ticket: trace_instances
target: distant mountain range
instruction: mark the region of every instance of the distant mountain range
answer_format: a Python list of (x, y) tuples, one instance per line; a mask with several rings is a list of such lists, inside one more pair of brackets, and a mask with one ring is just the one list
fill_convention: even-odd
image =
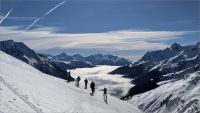
[(92, 66), (99, 65), (106, 65), (121, 66), (125, 66), (130, 64), (131, 62), (123, 58), (120, 58), (116, 56), (110, 55), (106, 54), (108, 55), (97, 54), (84, 57), (84, 56), (78, 54), (71, 56), (66, 54), (66, 53), (62, 53), (54, 56), (51, 56), (51, 59), (57, 61), (73, 62), (76, 61), (83, 62), (87, 63), (90, 68), (89, 64), (90, 65)]
[(158, 82), (172, 80), (176, 80), (181, 79), (185, 76), (190, 73), (197, 72), (195, 71), (200, 70), (200, 43), (199, 41), (196, 45), (188, 46), (182, 46), (179, 44), (175, 43), (170, 47), (163, 50), (151, 51), (147, 52), (142, 58), (128, 66), (123, 66), (111, 72), (111, 74), (122, 74), (126, 76), (124, 77), (132, 78), (133, 80), (132, 82), (136, 85), (131, 89), (130, 90), (128, 95), (122, 98), (122, 99), (151, 90), (155, 88), (159, 87)]

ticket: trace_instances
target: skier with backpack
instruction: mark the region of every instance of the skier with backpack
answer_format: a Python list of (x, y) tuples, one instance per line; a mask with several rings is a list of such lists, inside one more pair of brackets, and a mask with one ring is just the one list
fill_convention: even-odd
[(81, 79), (80, 80), (80, 76), (78, 76), (76, 80), (76, 86), (79, 87), (79, 83)]
[(85, 89), (87, 89), (87, 85), (88, 81), (87, 78), (84, 80), (85, 84)]
[(107, 88), (104, 88), (103, 91), (103, 95), (105, 103), (107, 103)]
[(67, 82), (69, 83), (71, 80), (71, 72), (69, 72), (71, 71), (67, 72)]
[(95, 83), (92, 81), (90, 85), (91, 91), (92, 91), (91, 96), (93, 96), (95, 91)]

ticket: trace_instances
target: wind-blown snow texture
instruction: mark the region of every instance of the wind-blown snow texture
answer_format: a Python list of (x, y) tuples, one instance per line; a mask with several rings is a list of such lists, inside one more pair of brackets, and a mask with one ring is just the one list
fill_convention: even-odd
[(103, 97), (101, 93), (97, 91), (94, 96), (90, 96), (89, 91), (81, 88), (74, 87), (74, 83), (67, 83), (62, 79), (61, 79), (41, 73), (41, 72), (27, 64), (1, 51), (0, 52), (0, 108), (0, 112), (7, 113), (48, 113), (52, 112), (67, 113), (73, 112), (74, 113), (82, 112), (89, 113), (142, 113), (138, 109), (127, 103), (111, 96), (108, 96), (108, 105), (103, 101)]

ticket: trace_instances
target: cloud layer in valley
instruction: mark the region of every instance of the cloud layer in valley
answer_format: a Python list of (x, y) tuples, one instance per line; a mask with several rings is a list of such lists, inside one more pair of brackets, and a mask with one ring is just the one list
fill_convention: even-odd
[(80, 81), (81, 87), (84, 87), (84, 82), (83, 82), (86, 77), (90, 82), (93, 81), (95, 82), (97, 91), (98, 90), (101, 90), (106, 87), (107, 89), (108, 87), (108, 93), (114, 96), (119, 97), (125, 96), (128, 92), (130, 88), (134, 86), (135, 85), (130, 82), (133, 80), (126, 78), (125, 78), (121, 75), (113, 75), (107, 74), (119, 67), (117, 66), (97, 66), (99, 67), (89, 68), (80, 68), (72, 70), (71, 71), (72, 76), (75, 78), (77, 78), (79, 75), (81, 78), (81, 83)]

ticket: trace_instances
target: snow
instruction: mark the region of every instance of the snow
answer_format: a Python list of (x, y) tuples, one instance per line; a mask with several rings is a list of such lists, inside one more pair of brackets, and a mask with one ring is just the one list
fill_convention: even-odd
[(25, 63), (0, 51), (0, 108), (0, 112), (7, 113), (7, 112), (12, 113), (44, 113), (49, 112), (53, 113), (57, 112), (62, 113), (94, 113), (141, 113), (141, 111), (136, 108), (128, 103), (120, 100), (112, 96), (108, 95), (108, 105), (103, 100), (102, 92), (95, 92), (95, 96), (90, 96), (89, 90), (84, 90), (82, 87), (78, 88), (74, 86), (74, 83), (66, 83), (64, 80), (42, 73), (36, 69)]
[[(150, 91), (138, 95), (132, 96), (134, 97), (130, 100), (127, 101), (135, 106), (139, 106), (138, 107), (145, 112), (150, 113), (194, 113), (200, 110), (200, 101), (199, 103), (200, 97), (200, 70), (199, 72), (195, 72), (188, 75), (187, 78), (175, 81), (166, 81), (166, 83), (164, 83), (159, 87)], [(162, 106), (161, 103), (164, 103)]]
[(86, 77), (89, 81), (94, 81), (97, 85), (97, 90), (101, 90), (105, 87), (110, 90), (107, 92), (112, 95), (119, 98), (124, 96), (128, 93), (129, 89), (133, 87), (135, 85), (131, 83), (132, 79), (122, 77), (124, 76), (118, 74), (114, 75), (108, 74), (110, 72), (118, 68), (120, 66), (114, 66), (102, 65), (104, 66), (99, 66), (91, 68), (79, 68), (70, 70), (71, 72), (72, 77), (77, 78), (79, 75), (81, 78), (83, 82)]

